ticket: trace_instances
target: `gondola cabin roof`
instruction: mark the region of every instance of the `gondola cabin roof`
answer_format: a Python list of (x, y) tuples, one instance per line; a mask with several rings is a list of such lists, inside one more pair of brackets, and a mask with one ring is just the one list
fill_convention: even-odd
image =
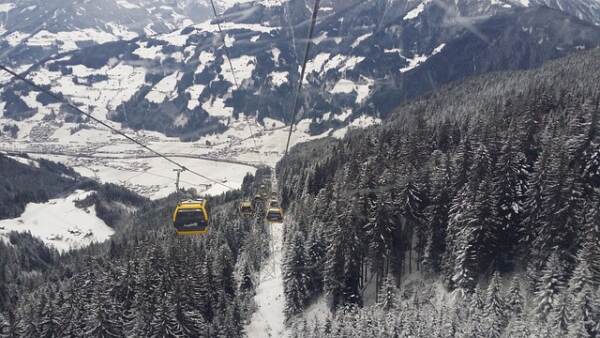
[(204, 207), (206, 203), (206, 199), (197, 199), (191, 200), (183, 200), (178, 203), (178, 207), (184, 209), (191, 209), (200, 208)]

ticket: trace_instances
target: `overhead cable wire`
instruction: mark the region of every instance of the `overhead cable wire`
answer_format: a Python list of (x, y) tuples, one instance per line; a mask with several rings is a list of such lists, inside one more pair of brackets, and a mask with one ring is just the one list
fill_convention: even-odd
[[(223, 33), (220, 22), (220, 15), (218, 14), (213, 0), (210, 0), (211, 5), (216, 22), (219, 33), (222, 38), (224, 48), (226, 56), (230, 69), (235, 87), (239, 91), (240, 87), (235, 74), (235, 70), (231, 61), (230, 52), (225, 39), (225, 35)], [(257, 144), (251, 124), (248, 121), (248, 125), (254, 145), (257, 147)]]
[(320, 4), (320, 0), (315, 0), (310, 26), (309, 30), (307, 43), (305, 51), (304, 58), (299, 81), (297, 89), (295, 95), (294, 102), (292, 108), (292, 115), (290, 123), (290, 128), (288, 134), (284, 157), (284, 161), (288, 154), (291, 137), (295, 123), (296, 116), (297, 116), (299, 100), (299, 95), (302, 88), (303, 83), (311, 45), (315, 27)]
[(0, 69), (8, 73), (12, 76), (24, 82), (32, 87), (65, 104), (72, 109), (116, 133), (128, 140), (134, 143), (185, 171), (209, 181), (230, 189), (234, 189), (234, 188), (225, 184), (218, 180), (214, 179), (190, 169), (185, 166), (148, 146), (123, 132), (111, 126), (107, 123), (93, 116), (92, 114), (85, 112), (65, 98), (45, 88), (44, 88), (30, 80), (8, 68), (2, 64), (0, 64)]

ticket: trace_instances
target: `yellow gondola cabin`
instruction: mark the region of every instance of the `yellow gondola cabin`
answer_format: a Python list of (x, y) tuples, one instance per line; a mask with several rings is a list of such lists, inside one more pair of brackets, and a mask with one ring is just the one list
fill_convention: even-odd
[(241, 203), (240, 208), (240, 214), (245, 217), (249, 217), (253, 215), (254, 211), (252, 204), (250, 201), (245, 201)]
[(205, 199), (197, 199), (195, 200), (185, 200), (178, 203), (173, 214), (173, 222), (177, 235), (191, 235), (204, 234), (208, 233), (209, 225), (209, 212), (207, 202)]
[(271, 222), (272, 223), (282, 223), (283, 221), (283, 211), (281, 208), (277, 207), (275, 208), (269, 208), (267, 212), (266, 217), (267, 221)]

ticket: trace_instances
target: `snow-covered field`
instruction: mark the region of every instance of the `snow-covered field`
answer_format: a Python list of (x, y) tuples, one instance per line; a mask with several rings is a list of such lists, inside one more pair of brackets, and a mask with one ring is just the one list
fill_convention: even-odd
[(287, 336), (284, 322), (285, 318), (284, 310), (285, 306), (285, 300), (283, 292), (283, 279), (281, 267), (283, 256), (282, 249), (283, 243), (283, 224), (273, 224), (271, 227), (271, 237), (273, 251), (267, 263), (261, 268), (260, 275), (259, 284), (256, 290), (255, 301), (258, 309), (253, 313), (249, 324), (246, 328), (247, 335), (251, 338), (255, 337), (259, 338), (266, 337), (283, 337)]
[(64, 198), (53, 199), (46, 203), (29, 203), (20, 218), (0, 220), (0, 239), (7, 240), (6, 236), (10, 231), (25, 232), (29, 231), (32, 235), (40, 238), (44, 243), (61, 251), (65, 251), (76, 248), (86, 246), (94, 242), (101, 242), (106, 240), (115, 232), (100, 219), (96, 215), (94, 207), (80, 209), (75, 206), (75, 201), (84, 199), (93, 192), (87, 192), (79, 190)]
[[(53, 122), (43, 121), (40, 115), (21, 121), (4, 120), (0, 115), (0, 124), (16, 124), (19, 128), (17, 140), (6, 136), (0, 136), (0, 150), (29, 152), (33, 158), (43, 158), (62, 163), (75, 168), (80, 174), (106, 182), (119, 184), (150, 198), (159, 198), (164, 197), (174, 191), (175, 174), (172, 170), (178, 168), (166, 160), (155, 157), (134, 144), (100, 126), (92, 124), (83, 129), (77, 130), (77, 125), (72, 123), (57, 124)], [(246, 173), (254, 173), (255, 167), (261, 165), (274, 166), (284, 154), (289, 129), (279, 121), (268, 119), (259, 124), (251, 118), (246, 119), (242, 114), (239, 120), (233, 120), (227, 131), (222, 134), (208, 135), (195, 142), (182, 142), (176, 138), (170, 138), (156, 132), (124, 130), (127, 134), (143, 142), (152, 148), (173, 158), (190, 169), (224, 184), (215, 183), (189, 173), (182, 173), (181, 185), (187, 188), (193, 187), (200, 192), (208, 194), (220, 194), (229, 188), (239, 188)], [(292, 145), (331, 135), (331, 130), (313, 137), (308, 134), (309, 120), (301, 120), (295, 128), (291, 140)], [(108, 122), (114, 127), (121, 128), (119, 123)], [(334, 135), (343, 136), (345, 132)]]

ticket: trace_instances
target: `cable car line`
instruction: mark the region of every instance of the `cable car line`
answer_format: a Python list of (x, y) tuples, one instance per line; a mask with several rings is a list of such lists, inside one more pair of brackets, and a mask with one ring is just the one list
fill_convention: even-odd
[(291, 137), (297, 114), (298, 108), (299, 98), (299, 94), (302, 87), (311, 46), (312, 43), (312, 39), (319, 9), (320, 7), (320, 0), (315, 0), (309, 31), (307, 43), (305, 51), (303, 63), (299, 81), (297, 89), (295, 95), (294, 102), (292, 108), (292, 117), (290, 123), (290, 127), (287, 140), (284, 156), (284, 161), (288, 153)]
[[(220, 15), (218, 14), (213, 0), (210, 0), (211, 5), (216, 22), (219, 33), (222, 38), (224, 48), (225, 52), (233, 79), (235, 87), (239, 91), (240, 87), (235, 74), (235, 70), (232, 64), (230, 54), (229, 48), (228, 48), (226, 43), (225, 36), (223, 33), (220, 22)], [(257, 144), (252, 127), (249, 122), (248, 125), (255, 147), (257, 147)]]
[(38, 85), (32, 81), (8, 68), (2, 64), (0, 64), (0, 69), (8, 73), (12, 76), (24, 82), (34, 88), (65, 104), (79, 113), (85, 116), (136, 144), (156, 155), (166, 160), (172, 164), (183, 170), (214, 183), (218, 184), (229, 189), (235, 189), (218, 180), (210, 178), (184, 166), (178, 162), (155, 150), (132, 137), (121, 131), (111, 126), (107, 123), (93, 116), (92, 114), (85, 112), (73, 104), (67, 99), (53, 92)]

